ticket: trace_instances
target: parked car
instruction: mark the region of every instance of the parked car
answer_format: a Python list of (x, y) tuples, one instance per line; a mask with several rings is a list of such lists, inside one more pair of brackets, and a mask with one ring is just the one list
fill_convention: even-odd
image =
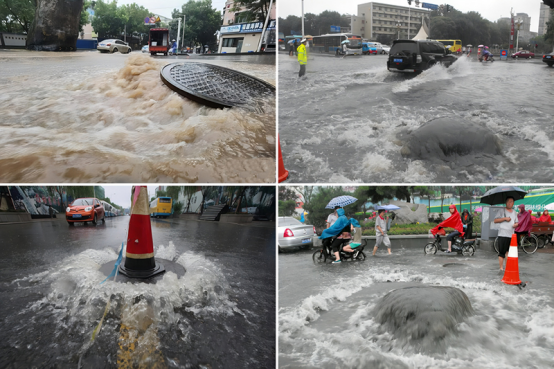
[(543, 57), (542, 61), (548, 65), (549, 67), (553, 67), (554, 65), (554, 52), (552, 53), (543, 55)]
[(148, 45), (144, 45), (141, 50), (143, 54), (144, 53), (149, 53), (149, 47)]
[(525, 50), (522, 50), (512, 54), (511, 57), (515, 59), (516, 58), (524, 58), (528, 59), (536, 57), (535, 56), (535, 54), (529, 51)]
[(132, 50), (130, 46), (125, 42), (121, 40), (115, 39), (107, 39), (109, 40), (104, 40), (99, 43), (97, 47), (97, 50), (101, 52), (106, 52), (113, 53), (118, 51), (121, 53), (130, 53)]
[(387, 45), (383, 45), (382, 48), (382, 53), (385, 54), (389, 54), (391, 47)]
[(74, 199), (73, 203), (66, 208), (66, 219), (69, 225), (72, 226), (77, 222), (84, 222), (85, 225), (89, 221), (96, 225), (100, 220), (105, 224), (105, 211), (102, 205), (101, 201), (95, 198), (79, 198), (75, 200)]
[(284, 250), (304, 248), (309, 250), (313, 245), (313, 238), (316, 234), (315, 227), (311, 225), (306, 225), (292, 217), (278, 217), (278, 248), (280, 253)]
[(435, 41), (421, 40), (395, 40), (391, 48), (387, 62), (387, 69), (392, 72), (404, 72), (419, 73), (437, 64), (441, 64), (448, 67), (458, 59), (450, 51), (445, 48), (443, 44)]

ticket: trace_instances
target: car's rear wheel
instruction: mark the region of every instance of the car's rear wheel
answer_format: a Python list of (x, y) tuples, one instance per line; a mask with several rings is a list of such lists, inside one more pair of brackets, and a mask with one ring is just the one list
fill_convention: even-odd
[(550, 62), (552, 63), (547, 63), (548, 67), (553, 67), (554, 66), (554, 62)]
[(105, 224), (105, 213), (102, 219), (102, 224)]
[(95, 226), (97, 223), (97, 215), (95, 212), (94, 217), (92, 222)]
[(118, 51), (117, 47), (116, 49), (115, 47), (112, 51), (112, 53), (114, 53)]

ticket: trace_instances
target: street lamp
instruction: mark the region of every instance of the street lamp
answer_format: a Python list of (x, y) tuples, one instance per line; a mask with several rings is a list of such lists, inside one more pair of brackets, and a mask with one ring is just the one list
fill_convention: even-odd
[(516, 44), (516, 52), (520, 51), (519, 50), (518, 46), (519, 36), (519, 32), (520, 28), (523, 23), (523, 20), (521, 18), (517, 18), (517, 21), (516, 19), (515, 23), (517, 27)]
[(398, 34), (397, 35), (397, 39), (399, 39), (399, 35), (400, 29), (402, 25), (401, 23), (397, 21), (396, 26)]

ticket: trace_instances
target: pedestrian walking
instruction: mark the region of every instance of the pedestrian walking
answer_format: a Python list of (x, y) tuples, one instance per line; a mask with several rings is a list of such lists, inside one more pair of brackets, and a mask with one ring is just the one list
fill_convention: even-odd
[(299, 78), (303, 77), (305, 75), (306, 71), (307, 60), (307, 56), (305, 44), (307, 40), (303, 38), (300, 45), (297, 49), (297, 55), (298, 61), (300, 65)]
[(388, 248), (388, 254), (391, 255), (391, 243), (388, 236), (387, 231), (386, 223), (384, 215), (385, 211), (384, 209), (380, 209), (376, 218), (375, 228), (376, 232), (376, 244), (374, 247), (372, 255), (375, 256), (375, 253), (382, 243)]
[(465, 239), (470, 239), (472, 238), (472, 234), (473, 216), (469, 213), (468, 209), (464, 209), (462, 213), (462, 217), (461, 217), (463, 225), (465, 226)]
[(511, 239), (515, 229), (518, 225), (516, 212), (513, 208), (514, 202), (514, 197), (507, 197), (506, 202), (506, 207), (499, 212), (500, 217), (494, 219), (494, 224), (499, 224), (498, 239), (498, 252), (500, 271), (504, 271), (504, 261), (506, 258), (509, 250)]
[(294, 56), (294, 41), (292, 42), (290, 42), (289, 45), (289, 56)]

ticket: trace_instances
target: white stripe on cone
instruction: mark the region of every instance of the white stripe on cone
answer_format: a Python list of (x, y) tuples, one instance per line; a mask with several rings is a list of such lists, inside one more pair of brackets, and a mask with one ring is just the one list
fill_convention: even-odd
[(518, 258), (518, 247), (516, 246), (510, 246), (509, 250), (508, 257), (517, 258)]

